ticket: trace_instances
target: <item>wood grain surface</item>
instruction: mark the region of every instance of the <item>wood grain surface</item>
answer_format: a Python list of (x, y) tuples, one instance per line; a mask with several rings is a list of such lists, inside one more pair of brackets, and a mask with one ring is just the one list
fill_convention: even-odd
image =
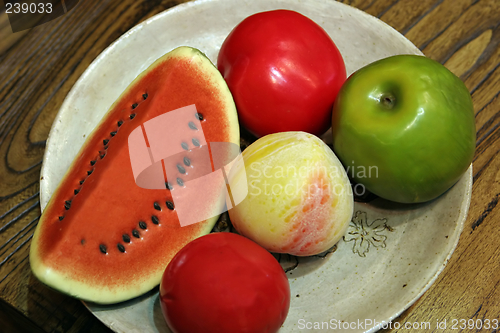
[[(78, 301), (49, 289), (37, 281), (31, 274), (28, 259), (30, 240), (40, 215), (39, 196), (40, 169), (46, 141), (52, 122), (67, 93), (89, 64), (111, 43), (136, 24), (182, 1), (143, 0), (84, 0), (64, 16), (24, 32), (12, 33), (5, 11), (0, 12), (0, 312), (0, 332), (111, 332)], [(471, 205), (468, 218), (457, 248), (443, 272), (423, 296), (397, 319), (402, 329), (387, 329), (382, 332), (424, 332), (414, 323), (431, 322), (432, 331), (445, 332), (436, 328), (436, 321), (448, 320), (448, 328), (453, 319), (500, 319), (500, 210), (497, 206), (500, 194), (500, 100), (499, 96), (500, 88), (500, 0), (344, 0), (344, 2), (379, 18), (402, 33), (429, 57), (442, 63), (464, 81), (472, 96), (476, 115), (477, 147), (474, 159), (474, 180)], [(492, 328), (479, 330), (466, 328), (452, 331), (473, 332), (500, 332)]]

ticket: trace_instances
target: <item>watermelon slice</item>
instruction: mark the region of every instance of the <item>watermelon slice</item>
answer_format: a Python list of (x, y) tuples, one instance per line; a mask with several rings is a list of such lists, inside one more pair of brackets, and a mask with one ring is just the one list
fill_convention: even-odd
[[(199, 151), (207, 142), (227, 142), (239, 145), (239, 127), (234, 102), (224, 80), (215, 67), (200, 51), (189, 47), (180, 47), (164, 55), (136, 78), (113, 105), (86, 141), (44, 210), (33, 237), (30, 252), (30, 263), (34, 275), (48, 286), (82, 300), (105, 304), (120, 302), (141, 295), (158, 285), (167, 263), (188, 242), (211, 231), (224, 205), (226, 193), (220, 187), (220, 180), (204, 182), (215, 185), (196, 195), (206, 200), (193, 200), (192, 212), (209, 211), (208, 218), (198, 223), (181, 226), (172, 193), (190, 187), (184, 183), (187, 169), (196, 171)], [(176, 154), (159, 162), (160, 169), (152, 167), (156, 171), (177, 169), (180, 176), (167, 179), (167, 171), (160, 173), (164, 187), (140, 186), (132, 168), (131, 155), (138, 161), (137, 156), (141, 151), (136, 149), (136, 155), (131, 153), (129, 139), (140, 137), (145, 123), (154, 118), (179, 109), (186, 111), (171, 124), (160, 129), (168, 138), (164, 145), (173, 147)], [(176, 135), (166, 135), (177, 128), (187, 128)], [(183, 196), (183, 205), (189, 207), (189, 196)], [(145, 143), (143, 153), (149, 149), (147, 139), (142, 139)]]

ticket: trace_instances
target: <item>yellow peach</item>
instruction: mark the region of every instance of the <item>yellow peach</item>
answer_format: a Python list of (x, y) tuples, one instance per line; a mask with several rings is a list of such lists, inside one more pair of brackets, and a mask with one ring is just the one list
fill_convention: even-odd
[(261, 137), (242, 152), (245, 167), (231, 175), (233, 181), (238, 181), (238, 177), (246, 177), (248, 188), (248, 195), (243, 201), (229, 211), (230, 220), (239, 233), (251, 239), (271, 252), (284, 253), (300, 256), (307, 256), (324, 252), (336, 244), (345, 233), (353, 213), (353, 196), (349, 180), (343, 166), (329, 147), (316, 136), (303, 132), (282, 132)]

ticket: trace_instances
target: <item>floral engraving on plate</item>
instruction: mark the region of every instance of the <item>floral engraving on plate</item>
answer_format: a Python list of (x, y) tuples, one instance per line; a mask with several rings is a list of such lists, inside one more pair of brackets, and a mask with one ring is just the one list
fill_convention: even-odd
[(370, 247), (385, 248), (386, 246), (386, 241), (387, 237), (385, 233), (388, 231), (392, 232), (394, 229), (387, 224), (387, 218), (376, 219), (369, 222), (366, 212), (357, 211), (354, 215), (349, 225), (348, 230), (344, 238), (344, 242), (353, 242), (353, 253), (357, 254), (361, 257), (366, 257), (366, 253), (369, 253)]

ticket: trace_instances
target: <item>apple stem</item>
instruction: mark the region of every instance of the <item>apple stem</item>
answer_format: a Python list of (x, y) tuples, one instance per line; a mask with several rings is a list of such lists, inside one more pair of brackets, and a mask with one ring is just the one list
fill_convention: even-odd
[(385, 94), (381, 96), (380, 101), (384, 107), (388, 109), (392, 109), (395, 105), (395, 97), (391, 94)]

